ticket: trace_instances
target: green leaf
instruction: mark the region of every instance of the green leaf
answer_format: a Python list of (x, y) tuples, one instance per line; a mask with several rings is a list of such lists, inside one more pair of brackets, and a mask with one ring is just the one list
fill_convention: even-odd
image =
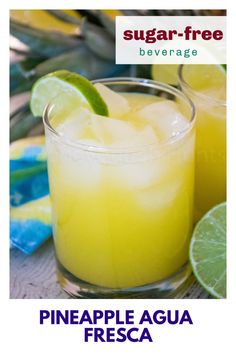
[(92, 52), (103, 59), (115, 61), (115, 42), (114, 40), (103, 28), (90, 23), (84, 18), (84, 20), (81, 26), (81, 34), (85, 41), (85, 42)]
[(81, 19), (77, 18), (66, 13), (62, 10), (45, 10), (49, 13), (60, 20), (64, 21), (64, 22), (73, 24), (77, 25), (81, 25)]
[(102, 11), (100, 10), (94, 10), (95, 15), (106, 30), (114, 39), (115, 37), (115, 20), (114, 20)]
[(40, 77), (50, 72), (63, 69), (78, 73), (86, 77), (90, 80), (99, 78), (103, 77), (107, 77), (121, 74), (126, 70), (128, 66), (124, 65), (117, 65), (109, 61), (100, 58), (93, 55), (89, 48), (82, 44), (77, 50), (73, 50), (66, 53), (53, 58), (47, 60), (39, 64), (34, 70), (36, 77)]
[(38, 117), (34, 117), (30, 111), (28, 103), (27, 106), (23, 106), (22, 109), (17, 110), (16, 112), (11, 115), (10, 128), (10, 140), (11, 142), (24, 137), (28, 135), (29, 131), (38, 124), (42, 124), (42, 119)]
[(21, 24), (17, 21), (11, 20), (10, 25), (10, 30), (11, 34), (25, 44), (30, 47), (30, 49), (37, 53), (41, 56), (52, 57), (72, 49), (77, 48), (81, 44), (81, 40), (77, 36), (64, 35), (60, 33), (56, 32), (39, 30), (40, 29), (35, 29), (29, 26)]
[(29, 90), (31, 87), (33, 82), (32, 78), (26, 78), (19, 63), (14, 63), (10, 65), (10, 94), (11, 96), (15, 94), (23, 92)]

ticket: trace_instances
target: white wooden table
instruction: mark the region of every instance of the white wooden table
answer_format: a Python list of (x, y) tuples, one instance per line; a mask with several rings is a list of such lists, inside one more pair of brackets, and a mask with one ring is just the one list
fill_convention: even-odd
[[(27, 255), (16, 249), (12, 249), (10, 252), (10, 298), (15, 299), (68, 299), (71, 297), (59, 287), (56, 277), (56, 264), (54, 254), (54, 249), (52, 239), (48, 241), (34, 253), (31, 255)], [(194, 281), (188, 288), (183, 290), (176, 298), (199, 299), (203, 299), (210, 298), (208, 294)]]

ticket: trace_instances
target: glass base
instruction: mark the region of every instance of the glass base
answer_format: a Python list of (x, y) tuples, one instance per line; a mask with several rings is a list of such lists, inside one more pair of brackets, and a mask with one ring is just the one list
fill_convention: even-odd
[(153, 283), (131, 288), (117, 289), (108, 288), (95, 285), (86, 282), (76, 277), (65, 269), (61, 263), (57, 260), (58, 279), (61, 287), (71, 296), (75, 298), (92, 298), (96, 299), (105, 298), (110, 299), (131, 298), (135, 298), (139, 299), (144, 298), (173, 298), (191, 284), (191, 268), (188, 262), (178, 270), (175, 274), (164, 280)]

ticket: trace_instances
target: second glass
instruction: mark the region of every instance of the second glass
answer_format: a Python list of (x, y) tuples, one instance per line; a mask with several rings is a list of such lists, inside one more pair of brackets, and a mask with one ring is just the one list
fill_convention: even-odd
[[(197, 117), (196, 122), (196, 167), (195, 174), (196, 178), (195, 185), (195, 221), (197, 221), (212, 207), (226, 200), (226, 104), (225, 100), (226, 92), (226, 79), (224, 74), (217, 75), (217, 70), (224, 70), (217, 66), (211, 65), (183, 65), (179, 67), (179, 83), (183, 91), (195, 104)], [(216, 71), (214, 76), (214, 69)]]

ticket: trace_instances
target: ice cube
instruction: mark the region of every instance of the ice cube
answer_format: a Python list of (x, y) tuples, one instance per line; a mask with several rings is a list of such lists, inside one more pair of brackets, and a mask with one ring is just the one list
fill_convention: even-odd
[(129, 141), (133, 146), (142, 147), (153, 144), (158, 145), (159, 141), (159, 140), (154, 130), (151, 126), (146, 126), (140, 130), (138, 130), (138, 132), (134, 138), (133, 141)]
[(118, 166), (117, 165), (116, 174), (123, 185), (129, 188), (134, 189), (141, 189), (139, 190), (145, 189), (153, 185), (157, 181), (159, 174), (158, 168), (154, 161), (148, 161), (146, 162), (141, 162), (122, 164)]
[(152, 128), (147, 126), (141, 129), (136, 127), (130, 122), (112, 118), (108, 117), (104, 117), (92, 114), (91, 119), (91, 123), (88, 128), (92, 131), (92, 135), (96, 141), (106, 146), (117, 147), (138, 147), (147, 145), (152, 144), (157, 144), (158, 142), (157, 136)]
[(143, 121), (151, 125), (161, 140), (165, 140), (169, 138), (177, 135), (181, 132), (188, 127), (189, 123), (187, 119), (181, 114), (176, 103), (169, 100), (157, 102), (146, 106), (144, 108), (137, 112), (137, 117)]
[(63, 122), (58, 125), (57, 130), (60, 134), (73, 141), (87, 145), (97, 146), (128, 147), (134, 147), (157, 143), (157, 138), (153, 129), (147, 126), (140, 128), (135, 127), (131, 122), (97, 115), (84, 108), (81, 107), (74, 110), (66, 118)]
[(88, 125), (89, 125), (91, 118), (91, 112), (88, 110), (84, 108), (81, 107), (74, 110), (69, 114), (67, 115), (65, 120), (60, 124), (58, 126), (56, 129), (59, 133), (69, 139), (74, 141), (78, 141)]
[(141, 160), (134, 156), (127, 161), (125, 161), (116, 167), (116, 175), (120, 182), (129, 189), (141, 190), (146, 191), (160, 183), (164, 183), (169, 173), (170, 165), (167, 160), (166, 162), (165, 156), (160, 156), (158, 152), (157, 156), (155, 152), (148, 151), (142, 155)]
[(140, 206), (145, 209), (150, 210), (157, 210), (168, 206), (172, 204), (174, 200), (177, 196), (179, 192), (181, 187), (181, 182), (180, 184), (177, 180), (167, 185), (164, 185), (156, 186), (147, 190), (141, 191), (141, 192), (137, 194), (137, 199)]
[(63, 144), (59, 144), (57, 147), (56, 155), (55, 163), (59, 178), (61, 178), (60, 175), (62, 175), (65, 183), (80, 187), (80, 186), (89, 187), (89, 188), (97, 185), (101, 181), (102, 175), (102, 166), (96, 153), (97, 152), (90, 152), (87, 148), (92, 146), (94, 148), (97, 144), (93, 141), (86, 140), (82, 141), (79, 140), (78, 143), (86, 145), (86, 149), (81, 147), (81, 145)]
[(120, 94), (117, 93), (106, 86), (102, 84), (98, 83), (97, 82), (94, 86), (98, 91), (106, 103), (108, 107), (109, 112), (109, 116), (112, 117), (118, 118), (128, 113), (130, 108), (129, 105), (128, 100)]
[(92, 128), (95, 136), (96, 136), (97, 140), (106, 145), (111, 145), (115, 143), (118, 143), (125, 142), (133, 136), (135, 135), (135, 130), (129, 122), (124, 121), (107, 117), (103, 117), (95, 115), (93, 115), (91, 121), (91, 130)]
[(92, 187), (92, 186), (96, 187), (101, 181), (102, 175), (102, 164), (98, 161), (96, 160), (94, 156), (90, 157), (92, 158), (88, 158), (88, 157), (78, 161), (74, 167), (75, 174), (77, 177), (77, 181), (78, 185), (80, 183), (86, 186)]
[(90, 156), (80, 153), (78, 154), (76, 150), (73, 150), (69, 148), (65, 148), (68, 150), (64, 152), (64, 155), (62, 160), (63, 166), (63, 173), (64, 179), (67, 183), (79, 188), (83, 187), (86, 188), (86, 187), (90, 188), (95, 187), (101, 182), (102, 174), (102, 164), (98, 161), (94, 155)]

